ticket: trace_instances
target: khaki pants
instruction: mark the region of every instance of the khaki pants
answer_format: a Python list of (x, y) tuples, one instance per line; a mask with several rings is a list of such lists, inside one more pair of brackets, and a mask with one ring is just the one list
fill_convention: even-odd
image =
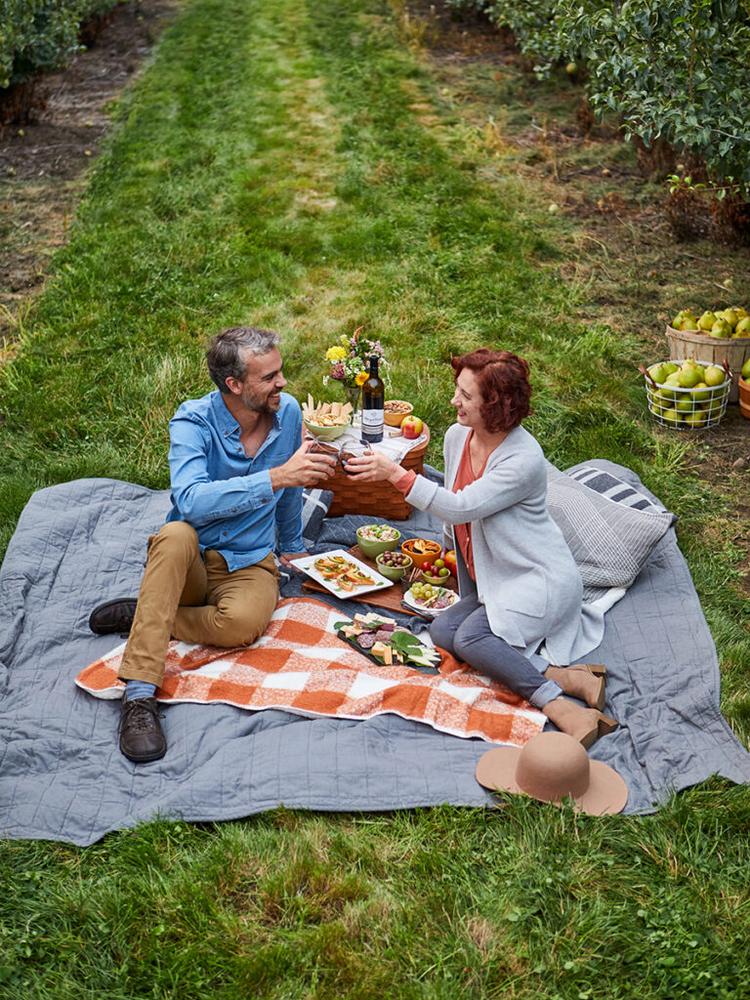
[(197, 532), (185, 522), (170, 522), (148, 541), (148, 558), (139, 594), (135, 616), (118, 675), (124, 680), (137, 679), (160, 685), (163, 678), (167, 648), (170, 636), (183, 642), (213, 645), (226, 648), (253, 643), (265, 630), (278, 601), (278, 573), (272, 553), (255, 565), (229, 573), (223, 557), (217, 551), (205, 550), (205, 563), (200, 554)]

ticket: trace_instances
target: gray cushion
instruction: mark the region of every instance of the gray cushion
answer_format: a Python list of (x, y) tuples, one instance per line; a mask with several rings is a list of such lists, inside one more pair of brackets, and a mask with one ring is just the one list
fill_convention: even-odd
[[(548, 507), (551, 515), (562, 532), (581, 573), (585, 588), (630, 587), (657, 543), (674, 522), (674, 515), (648, 501), (648, 508), (641, 509), (632, 503), (635, 498), (623, 492), (627, 486), (624, 482), (620, 491), (614, 477), (600, 478), (590, 475), (586, 485), (548, 464)], [(598, 493), (591, 483), (605, 488), (604, 493)]]
[(610, 472), (592, 465), (580, 465), (567, 470), (565, 474), (612, 501), (623, 504), (639, 510), (655, 512), (662, 512), (667, 511), (665, 507), (654, 502), (650, 498)]

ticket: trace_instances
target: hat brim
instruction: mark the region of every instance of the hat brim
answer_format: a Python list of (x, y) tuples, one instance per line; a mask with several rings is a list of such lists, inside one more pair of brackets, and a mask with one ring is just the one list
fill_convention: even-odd
[[(590, 760), (590, 779), (588, 788), (583, 794), (572, 800), (575, 809), (590, 815), (615, 814), (621, 812), (627, 802), (628, 792), (627, 785), (620, 775), (610, 767), (598, 761)], [(529, 795), (516, 784), (515, 776), (521, 749), (517, 747), (499, 747), (486, 752), (477, 763), (475, 772), (476, 780), (484, 787), (492, 791)], [(551, 803), (559, 806), (559, 801)]]
[(516, 785), (515, 776), (518, 759), (522, 749), (514, 746), (503, 746), (487, 751), (477, 762), (475, 773), (476, 780), (484, 787), (493, 791), (506, 791), (515, 793), (526, 794)]

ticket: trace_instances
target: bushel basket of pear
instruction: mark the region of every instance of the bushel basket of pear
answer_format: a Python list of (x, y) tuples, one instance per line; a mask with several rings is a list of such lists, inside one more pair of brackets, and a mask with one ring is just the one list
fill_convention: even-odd
[(640, 367), (645, 380), (648, 410), (662, 426), (678, 430), (700, 430), (716, 426), (725, 414), (732, 382), (731, 372), (727, 364), (721, 365), (689, 358), (671, 360), (654, 364), (647, 369)]
[(738, 388), (739, 372), (750, 357), (750, 314), (742, 307), (734, 306), (721, 310), (705, 310), (698, 315), (691, 309), (681, 310), (666, 328), (666, 333), (670, 357), (681, 361), (699, 356), (707, 361), (720, 365), (726, 360), (733, 373), (729, 391), (729, 402), (736, 403), (738, 399)]

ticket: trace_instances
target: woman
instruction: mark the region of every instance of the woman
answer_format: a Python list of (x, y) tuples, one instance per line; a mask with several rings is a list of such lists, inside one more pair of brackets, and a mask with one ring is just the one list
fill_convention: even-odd
[[(604, 668), (582, 665), (563, 667), (552, 665), (536, 652), (543, 643), (554, 664), (570, 663), (588, 650), (582, 627), (582, 581), (563, 536), (546, 509), (547, 468), (541, 446), (520, 424), (531, 410), (528, 362), (509, 352), (481, 349), (451, 360), (457, 385), (451, 402), (457, 412), (457, 422), (449, 428), (444, 439), (445, 488), (402, 468), (378, 451), (350, 459), (346, 469), (362, 482), (387, 479), (403, 492), (410, 505), (441, 517), (457, 551), (460, 601), (434, 619), (430, 631), (434, 642), (487, 676), (509, 687), (543, 712), (562, 731), (576, 738), (586, 747), (618, 725), (604, 714)], [(587, 708), (565, 698), (566, 693), (586, 703)]]

